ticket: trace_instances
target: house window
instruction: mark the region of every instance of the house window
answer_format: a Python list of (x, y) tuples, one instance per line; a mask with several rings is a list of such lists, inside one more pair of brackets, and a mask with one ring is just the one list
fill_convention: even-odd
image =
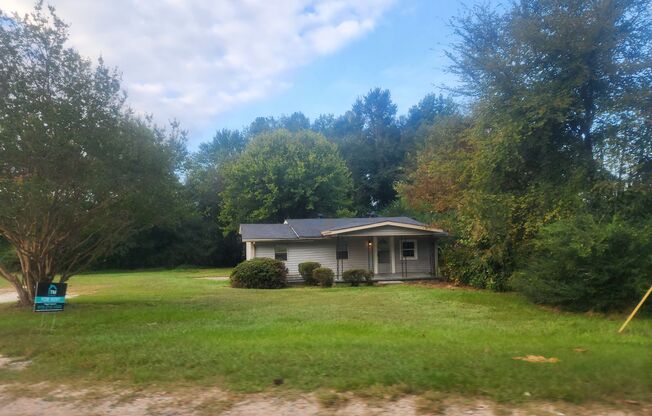
[(287, 261), (287, 246), (283, 245), (275, 245), (274, 249), (275, 251), (275, 259), (281, 261)]
[(402, 259), (409, 260), (417, 260), (417, 240), (402, 240), (401, 253)]
[(336, 253), (336, 259), (340, 260), (344, 260), (348, 259), (348, 246), (347, 242), (340, 242), (337, 248)]

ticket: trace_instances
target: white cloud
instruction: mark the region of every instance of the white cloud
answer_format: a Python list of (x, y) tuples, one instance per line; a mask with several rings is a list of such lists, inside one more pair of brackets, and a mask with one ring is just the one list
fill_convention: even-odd
[[(334, 52), (373, 29), (380, 16), (389, 8), (393, 0), (361, 0), (351, 1), (329, 0), (192, 0), (113, 0), (109, 1), (51, 0), (45, 2), (55, 6), (60, 17), (70, 24), (70, 43), (84, 55), (95, 58), (101, 54), (109, 66), (118, 66), (123, 74), (123, 84), (128, 92), (130, 105), (140, 112), (153, 113), (159, 122), (177, 118), (188, 128), (204, 128), (220, 114), (244, 104), (269, 96), (291, 86), (291, 71), (320, 57)], [(15, 11), (23, 13), (32, 8), (34, 0), (0, 0), (0, 9), (6, 12)]]

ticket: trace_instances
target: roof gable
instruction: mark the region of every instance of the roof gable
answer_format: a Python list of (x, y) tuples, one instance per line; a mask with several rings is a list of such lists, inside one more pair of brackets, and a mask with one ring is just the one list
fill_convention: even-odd
[(426, 233), (444, 233), (444, 231), (440, 229), (426, 226), (422, 224), (401, 223), (394, 221), (388, 220), (382, 222), (335, 229), (322, 231), (322, 235), (326, 236), (330, 236), (362, 231), (383, 228), (396, 228)]
[(289, 219), (284, 222), (291, 226), (300, 238), (318, 238), (323, 236), (323, 232), (330, 230), (334, 230), (380, 223), (387, 221), (393, 221), (399, 223), (422, 225), (422, 223), (408, 217), (370, 217), (368, 218), (329, 218), (307, 219)]

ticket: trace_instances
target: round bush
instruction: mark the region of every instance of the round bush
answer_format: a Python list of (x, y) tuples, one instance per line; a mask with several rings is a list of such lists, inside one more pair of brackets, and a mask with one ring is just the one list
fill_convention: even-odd
[(349, 283), (353, 286), (357, 286), (361, 283), (365, 283), (369, 285), (373, 285), (373, 274), (371, 271), (363, 269), (354, 269), (343, 272), (342, 277), (344, 281)]
[(274, 259), (264, 258), (255, 258), (241, 263), (234, 268), (230, 276), (231, 286), (235, 288), (244, 288), (273, 289), (282, 288), (287, 286), (287, 270), (283, 262)]
[(314, 286), (319, 284), (319, 282), (313, 278), (313, 270), (321, 267), (321, 264), (317, 262), (303, 262), (298, 265), (298, 269), (300, 274), (304, 280), (305, 284)]
[(313, 270), (313, 279), (318, 282), (320, 286), (325, 287), (332, 287), (334, 282), (334, 274), (331, 268), (320, 267)]

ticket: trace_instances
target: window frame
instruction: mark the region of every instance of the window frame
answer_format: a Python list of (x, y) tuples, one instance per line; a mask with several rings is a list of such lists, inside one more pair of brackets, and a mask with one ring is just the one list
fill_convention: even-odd
[[(418, 241), (415, 239), (405, 239), (401, 241), (400, 254), (401, 261), (402, 260), (418, 260)], [(414, 251), (414, 256), (407, 257), (403, 255), (405, 250), (404, 248), (404, 244), (409, 242), (413, 243), (414, 246), (412, 250)]]
[[(288, 256), (288, 246), (283, 244), (275, 244), (274, 247), (274, 258), (275, 260), (287, 262)], [(279, 248), (284, 248), (284, 253), (283, 251), (279, 251)], [(279, 255), (286, 257), (284, 258), (279, 258)]]
[[(336, 260), (348, 260), (349, 258), (349, 253), (348, 242), (344, 241), (340, 241), (338, 245), (336, 245)], [(342, 256), (341, 253), (345, 253), (345, 256)]]

